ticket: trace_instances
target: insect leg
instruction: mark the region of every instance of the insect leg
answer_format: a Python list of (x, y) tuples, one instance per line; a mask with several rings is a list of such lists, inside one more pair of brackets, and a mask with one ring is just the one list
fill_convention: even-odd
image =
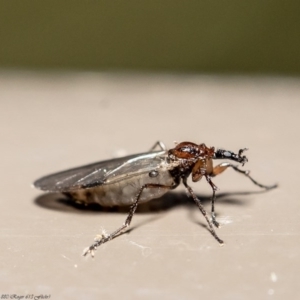
[(246, 176), (247, 177), (256, 185), (267, 190), (269, 190), (277, 187), (278, 185), (276, 184), (268, 186), (269, 185), (264, 185), (259, 183), (250, 176), (250, 171), (248, 170), (241, 170), (236, 166), (230, 163), (224, 162), (214, 167), (211, 176), (215, 176), (218, 175), (223, 172), (229, 167), (233, 168), (236, 171)]
[(134, 203), (131, 205), (129, 213), (123, 225), (115, 231), (113, 233), (105, 235), (102, 235), (100, 240), (96, 240), (91, 246), (84, 250), (83, 256), (86, 256), (89, 252), (93, 257), (93, 252), (102, 244), (106, 242), (111, 240), (126, 230), (130, 225), (133, 216), (139, 203), (140, 198), (144, 189), (149, 188), (156, 188), (173, 189), (177, 187), (179, 183), (179, 182), (171, 186), (162, 185), (158, 184), (146, 184), (141, 187), (137, 195), (136, 196)]
[(187, 178), (183, 178), (183, 183), (187, 190), (189, 194), (190, 194), (197, 205), (199, 209), (205, 218), (209, 226), (210, 232), (219, 243), (222, 244), (224, 243), (217, 235), (214, 229), (212, 224), (207, 215), (207, 213), (203, 206), (201, 202), (197, 197), (190, 186), (187, 183)]
[(159, 141), (158, 141), (150, 148), (150, 152), (154, 151), (158, 146), (160, 149), (161, 150), (166, 150), (166, 147), (163, 142)]
[(213, 195), (212, 193), (211, 204), (211, 211), (212, 223), (218, 228), (220, 228), (220, 225), (216, 220), (215, 212), (214, 207), (215, 202), (216, 198), (216, 194), (217, 186), (211, 181), (210, 176), (206, 176), (208, 175), (205, 176), (207, 181), (210, 185), (212, 189)]

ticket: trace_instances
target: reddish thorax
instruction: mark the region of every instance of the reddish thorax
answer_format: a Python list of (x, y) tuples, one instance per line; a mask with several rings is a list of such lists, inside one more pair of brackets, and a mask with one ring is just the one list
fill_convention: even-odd
[(199, 145), (189, 142), (183, 142), (179, 144), (174, 148), (169, 150), (169, 155), (173, 157), (173, 159), (178, 160), (182, 160), (181, 167), (187, 171), (192, 173), (192, 180), (195, 182), (200, 180), (203, 175), (210, 175), (213, 169), (212, 159), (214, 155), (215, 151), (214, 147), (209, 148), (203, 143)]

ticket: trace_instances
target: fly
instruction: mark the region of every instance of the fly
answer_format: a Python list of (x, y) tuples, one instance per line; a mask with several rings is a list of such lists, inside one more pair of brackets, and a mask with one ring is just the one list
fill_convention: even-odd
[[(174, 189), (182, 182), (188, 193), (193, 199), (206, 220), (210, 231), (214, 238), (222, 245), (223, 241), (216, 234), (214, 227), (219, 227), (215, 214), (216, 186), (211, 179), (230, 168), (249, 178), (255, 185), (266, 190), (276, 188), (277, 184), (269, 186), (260, 184), (249, 175), (249, 171), (241, 170), (237, 165), (227, 162), (223, 162), (213, 167), (213, 160), (225, 159), (237, 162), (243, 166), (249, 160), (243, 154), (246, 149), (241, 149), (237, 154), (231, 151), (209, 147), (202, 143), (198, 145), (191, 142), (183, 142), (178, 144), (173, 148), (167, 151), (161, 142), (157, 142), (149, 152), (142, 153), (100, 162), (64, 171), (43, 177), (34, 182), (34, 186), (44, 191), (63, 193), (77, 202), (86, 204), (97, 203), (103, 206), (113, 206), (130, 205), (129, 213), (123, 225), (110, 234), (101, 234), (91, 246), (84, 250), (84, 256), (90, 253), (93, 257), (95, 249), (104, 243), (111, 240), (123, 232), (129, 227), (138, 204), (160, 197), (167, 192)], [(191, 176), (193, 182), (197, 182), (204, 177), (212, 189), (211, 206), (211, 219), (209, 219), (203, 205), (186, 181)], [(159, 151), (155, 150), (158, 145), (161, 149)]]

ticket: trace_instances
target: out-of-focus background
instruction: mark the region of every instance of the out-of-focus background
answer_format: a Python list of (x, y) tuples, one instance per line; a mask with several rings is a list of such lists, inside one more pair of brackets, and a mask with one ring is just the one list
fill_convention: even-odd
[(86, 0), (82, 1), (22, 1), (15, 0), (0, 2), (0, 68), (24, 68), (44, 70), (50, 69), (71, 70), (115, 70), (119, 71), (130, 70), (147, 71), (256, 74), (277, 74), (297, 75), (300, 71), (300, 33), (300, 1), (259, 0), (247, 1), (206, 1), (157, 1), (131, 1)]
[[(299, 285), (300, 253), (300, 203), (299, 198), (300, 132), (300, 1), (155, 1), (99, 1), (95, 0), (73, 1), (0, 1), (0, 204), (0, 299), (171, 299), (300, 299)], [(171, 193), (140, 206), (133, 220), (131, 230), (99, 248), (94, 259), (81, 256), (83, 250), (104, 228), (108, 233), (116, 230), (125, 220), (129, 208), (82, 207), (68, 201), (60, 194), (48, 194), (31, 188), (31, 183), (41, 176), (84, 164), (149, 150), (157, 140), (163, 141), (169, 149), (177, 141), (189, 141), (236, 151), (247, 146), (249, 162), (242, 168), (251, 170), (251, 175), (262, 184), (279, 183), (278, 189), (266, 192), (230, 169), (212, 180), (218, 187), (216, 207), (217, 218), (223, 227), (216, 231), (226, 246), (220, 247), (210, 234), (204, 219), (193, 202), (180, 187)], [(209, 213), (211, 190), (205, 180), (195, 183), (190, 183)]]

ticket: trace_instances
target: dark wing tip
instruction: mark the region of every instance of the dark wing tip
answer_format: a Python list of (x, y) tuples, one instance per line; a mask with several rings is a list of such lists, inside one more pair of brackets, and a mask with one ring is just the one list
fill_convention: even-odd
[(50, 192), (62, 192), (70, 190), (71, 186), (70, 187), (70, 188), (60, 183), (59, 181), (55, 180), (55, 176), (52, 175), (46, 176), (40, 178), (33, 182), (32, 186), (40, 190)]
[(42, 177), (44, 178), (41, 178), (33, 182), (32, 187), (45, 191), (52, 191), (56, 190), (55, 186), (50, 186), (49, 183), (47, 183), (46, 177)]

